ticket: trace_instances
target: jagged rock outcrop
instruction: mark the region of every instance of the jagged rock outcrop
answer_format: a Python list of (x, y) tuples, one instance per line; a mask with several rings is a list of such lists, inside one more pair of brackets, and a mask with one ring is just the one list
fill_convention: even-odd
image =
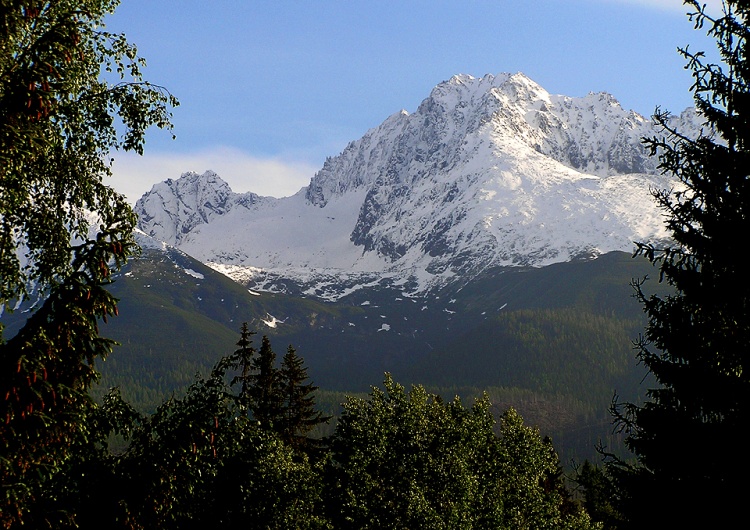
[(186, 234), (190, 233), (196, 226), (207, 223), (216, 218), (225, 214), (237, 206), (249, 209), (262, 203), (266, 199), (253, 193), (235, 194), (226, 183), (214, 172), (209, 170), (202, 174), (191, 172), (183, 173), (178, 180), (169, 179), (153, 186), (150, 192), (146, 193), (136, 202), (135, 209), (139, 216), (139, 228), (152, 237), (176, 246), (180, 244)]
[[(424, 290), (494, 266), (536, 266), (633, 248), (633, 241), (665, 238), (664, 224), (650, 193), (675, 184), (656, 170), (657, 160), (647, 155), (640, 139), (659, 134), (650, 120), (622, 108), (612, 95), (597, 92), (578, 99), (550, 94), (521, 73), (476, 78), (462, 74), (438, 85), (413, 113), (398, 112), (329, 159), (299, 194), (282, 199), (235, 194), (215, 173), (190, 174), (158, 184), (137, 203), (141, 230), (252, 283), (252, 277), (274, 278), (262, 287), (281, 290), (285, 279), (309, 287), (310, 295), (337, 291), (335, 276), (343, 292), (379, 277)], [(678, 129), (697, 135), (700, 123), (693, 110), (673, 118)]]

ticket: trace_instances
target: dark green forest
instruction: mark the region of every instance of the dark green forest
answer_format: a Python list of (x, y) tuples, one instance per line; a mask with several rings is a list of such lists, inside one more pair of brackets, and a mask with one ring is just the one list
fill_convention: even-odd
[[(337, 417), (346, 393), (363, 394), (388, 371), (403, 385), (420, 384), (449, 400), (458, 395), (469, 400), (489, 391), (496, 408), (514, 406), (528, 422), (553, 439), (566, 467), (574, 460), (597, 458), (596, 445), (601, 441), (612, 448), (620, 437), (614, 436), (608, 408), (615, 394), (629, 400), (640, 400), (645, 370), (635, 362), (633, 341), (646, 322), (629, 282), (654, 272), (648, 263), (624, 253), (611, 253), (596, 260), (521, 271), (500, 271), (463, 286), (462, 291), (439, 294), (456, 298), (455, 314), (447, 316), (440, 305), (426, 299), (413, 302), (393, 302), (394, 293), (367, 293), (373, 305), (363, 307), (359, 298), (329, 304), (275, 294), (251, 295), (241, 286), (194, 262), (177, 262), (202, 273), (204, 280), (179, 275), (175, 256), (147, 255), (130, 262), (111, 289), (121, 299), (119, 316), (106, 325), (107, 334), (121, 341), (116, 354), (99, 365), (103, 377), (95, 392), (99, 397), (111, 386), (119, 387), (124, 397), (139, 410), (150, 413), (168, 396), (184, 391), (197, 374), (206, 376), (216, 358), (226, 354), (237, 332), (237, 321), (247, 320), (277, 343), (294, 345), (305, 358), (312, 378), (319, 387), (318, 406)], [(382, 312), (426, 330), (420, 335), (387, 337), (359, 330)], [(261, 320), (268, 313), (286, 316), (284, 325), (268, 329)], [(655, 292), (667, 292), (656, 281), (652, 281)], [(494, 314), (485, 309), (506, 306)], [(403, 352), (401, 356), (388, 356), (389, 351)]]

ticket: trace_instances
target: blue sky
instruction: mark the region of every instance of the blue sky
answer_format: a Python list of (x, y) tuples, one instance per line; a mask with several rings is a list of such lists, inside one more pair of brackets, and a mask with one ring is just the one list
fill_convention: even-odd
[(347, 0), (273, 0), (125, 0), (108, 22), (107, 29), (125, 34), (148, 62), (144, 77), (169, 89), (182, 103), (174, 112), (176, 141), (160, 130), (149, 134), (144, 157), (116, 154), (114, 186), (134, 201), (155, 183), (191, 171), (215, 170), (238, 192), (250, 191), (279, 197), (292, 194), (305, 185), (324, 161), (398, 110), (414, 111), (435, 85), (459, 73), (476, 76), (521, 71), (552, 93), (577, 96), (600, 91), (612, 93), (624, 107), (649, 116), (657, 105), (677, 113), (693, 103), (688, 89), (692, 80), (675, 48), (689, 44), (691, 48), (713, 50), (703, 31), (694, 31), (680, 0)]

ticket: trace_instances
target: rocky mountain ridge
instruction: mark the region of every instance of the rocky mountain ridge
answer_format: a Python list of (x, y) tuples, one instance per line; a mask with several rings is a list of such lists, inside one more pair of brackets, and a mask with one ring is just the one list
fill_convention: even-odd
[[(305, 188), (293, 196), (280, 199), (235, 193), (214, 172), (192, 173), (158, 184), (135, 204), (143, 232), (176, 247), (257, 290), (294, 290), (299, 294), (333, 300), (358, 289), (384, 282), (401, 286), (406, 293), (423, 293), (475, 275), (491, 267), (537, 266), (595, 256), (615, 250), (631, 251), (634, 241), (666, 238), (661, 216), (651, 196), (651, 190), (672, 187), (676, 183), (656, 171), (657, 160), (647, 156), (640, 139), (661, 134), (647, 118), (623, 109), (611, 95), (600, 93), (577, 98), (550, 94), (523, 74), (502, 74), (477, 78), (462, 74), (436, 86), (414, 113), (398, 112), (327, 160)], [(674, 118), (676, 129), (697, 136), (701, 124), (694, 111), (688, 110)]]

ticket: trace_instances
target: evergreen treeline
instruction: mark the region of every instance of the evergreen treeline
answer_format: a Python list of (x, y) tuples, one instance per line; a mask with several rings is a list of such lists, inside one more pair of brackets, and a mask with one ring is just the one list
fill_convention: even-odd
[(531, 309), (503, 312), (429, 354), (407, 372), (406, 380), (419, 381), (432, 390), (443, 395), (478, 396), (487, 391), (499, 407), (512, 407), (522, 412), (525, 419), (553, 438), (565, 463), (597, 458), (596, 446), (601, 444), (618, 453), (621, 448), (621, 437), (613, 433), (608, 407), (615, 395), (633, 401), (640, 401), (641, 384), (647, 376), (646, 370), (634, 361), (632, 339), (638, 333), (638, 322), (590, 313), (579, 308)]
[[(432, 392), (449, 399), (456, 395), (472, 400), (488, 391), (497, 407), (514, 407), (531, 424), (553, 438), (566, 466), (572, 461), (597, 458), (596, 447), (600, 441), (611, 449), (619, 446), (619, 437), (613, 435), (608, 407), (615, 394), (631, 401), (640, 399), (639, 391), (646, 372), (634, 362), (632, 338), (637, 335), (639, 322), (594, 314), (576, 308), (532, 309), (503, 312), (479, 325), (471, 332), (461, 336), (428, 354), (409, 369), (393, 373), (401, 382), (422, 384)], [(208, 372), (197, 363), (184, 359), (162, 358), (155, 352), (137, 376), (118, 373), (119, 361), (116, 355), (108, 360), (103, 385), (96, 388), (95, 396), (101, 397), (107, 386), (117, 386), (125, 399), (141, 412), (153, 412), (163, 399), (177, 391), (172, 380), (178, 376), (183, 388), (192, 381), (197, 373), (204, 375)], [(327, 390), (319, 394), (319, 404), (328, 415), (339, 416), (346, 393)], [(318, 434), (330, 434), (334, 426), (316, 427)], [(162, 376), (171, 372), (172, 378)]]
[[(330, 419), (315, 408), (315, 387), (309, 382), (304, 362), (290, 346), (279, 364), (268, 337), (263, 337), (260, 348), (253, 348), (252, 334), (244, 324), (235, 351), (218, 362), (207, 377), (198, 377), (181, 396), (164, 401), (153, 414), (140, 414), (114, 389), (97, 405), (91, 404), (79, 418), (78, 429), (86, 432), (69, 446), (70, 455), (55, 472), (44, 478), (30, 478), (37, 494), (6, 504), (1, 521), (7, 529), (27, 524), (60, 528), (226, 528), (243, 526), (255, 528), (514, 528), (539, 525), (563, 528), (594, 528), (584, 510), (572, 500), (560, 473), (560, 463), (550, 441), (524, 424), (518, 412), (508, 408), (497, 425), (487, 395), (466, 408), (458, 397), (448, 401), (418, 385), (408, 392), (387, 375), (383, 387), (364, 397), (348, 396), (332, 436), (322, 439), (307, 436), (314, 428)], [(3, 479), (11, 482), (17, 475), (4, 466)], [(23, 422), (14, 421), (15, 429), (23, 428)]]
[[(487, 320), (468, 333), (458, 337), (426, 355), (411, 366), (396, 372), (402, 380), (418, 382), (434, 388), (465, 387), (484, 389), (492, 387), (528, 389), (545, 396), (566, 395), (583, 403), (590, 409), (605, 409), (615, 392), (630, 399), (636, 398), (645, 372), (636, 367), (633, 358), (632, 338), (637, 335), (640, 322), (598, 315), (575, 308), (508, 311)], [(188, 359), (162, 355), (157, 350), (152, 355), (139, 357), (141, 364), (120, 371), (121, 360), (114, 357), (107, 361), (104, 382), (121, 387), (123, 394), (141, 410), (153, 410), (153, 396), (164, 397), (176, 390), (175, 380), (183, 386), (191, 381), (196, 373), (206, 373), (206, 369), (193, 352)]]
[(597, 409), (606, 408), (614, 391), (633, 399), (637, 396), (639, 384), (645, 372), (634, 368), (632, 339), (637, 333), (639, 322), (624, 320), (595, 314), (575, 308), (523, 310), (504, 312), (429, 354), (408, 372), (413, 378), (434, 386), (472, 386), (481, 388), (496, 387), (527, 389), (546, 396), (567, 395)]

